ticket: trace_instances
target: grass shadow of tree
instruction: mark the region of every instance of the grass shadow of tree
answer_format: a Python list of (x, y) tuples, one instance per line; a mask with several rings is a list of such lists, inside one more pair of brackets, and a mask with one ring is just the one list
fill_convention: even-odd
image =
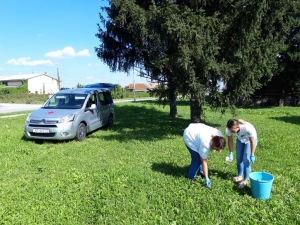
[[(185, 128), (189, 125), (190, 121), (189, 119), (177, 117), (178, 118), (171, 118), (165, 110), (160, 110), (154, 106), (155, 102), (141, 102), (130, 104), (120, 104), (115, 106), (115, 111), (116, 115), (114, 127), (108, 128), (113, 131), (114, 134), (108, 135), (105, 139), (112, 140), (117, 140), (121, 142), (128, 142), (132, 140), (140, 140), (151, 141), (160, 140), (165, 138), (169, 138), (173, 135), (177, 135), (182, 136)], [(213, 126), (221, 126), (218, 124), (207, 124)], [(97, 136), (90, 135), (90, 139)], [(105, 128), (100, 132), (105, 132), (106, 130)]]
[(176, 165), (172, 163), (160, 162), (162, 163), (153, 163), (151, 169), (154, 171), (167, 175), (175, 177), (186, 177), (188, 170), (188, 166), (183, 166), (183, 167)]
[(239, 185), (235, 183), (232, 188), (232, 190), (236, 192), (240, 195), (243, 196), (247, 195), (248, 196), (252, 196), (251, 189), (249, 185), (249, 184), (243, 188), (239, 188), (238, 186)]
[[(180, 113), (183, 106), (184, 107), (190, 109), (190, 102), (188, 100), (180, 99), (182, 100), (177, 100), (176, 105), (177, 105), (178, 113), (178, 118), (180, 118), (182, 117)], [(201, 123), (203, 123), (210, 126), (215, 127), (220, 127), (220, 124), (218, 123), (212, 123), (207, 121), (205, 117), (206, 116), (202, 116), (201, 119)], [(164, 105), (161, 103), (157, 101), (149, 101), (149, 105), (150, 104), (160, 107), (168, 107), (169, 110), (169, 106), (168, 105)], [(218, 113), (218, 111), (213, 111), (217, 113)], [(219, 112), (221, 117), (221, 112)], [(189, 119), (188, 120), (189, 122)], [(225, 127), (225, 124), (224, 125)]]
[(50, 144), (56, 144), (60, 143), (60, 144), (64, 143), (68, 143), (76, 140), (72, 139), (64, 140), (54, 140), (38, 139), (34, 139), (26, 138), (24, 134), (21, 138), (22, 141), (28, 142), (32, 142), (38, 145), (47, 144), (45, 143)]
[[(159, 162), (161, 163), (153, 163), (151, 168), (152, 168), (153, 171), (156, 171), (164, 174), (167, 175), (175, 177), (186, 177), (189, 167), (189, 165), (185, 166), (179, 166), (173, 163)], [(230, 179), (233, 175), (233, 174), (213, 169), (209, 170), (209, 176), (212, 175), (220, 178), (226, 180)]]
[(214, 176), (220, 178), (224, 180), (231, 180), (234, 175), (235, 174), (233, 174), (229, 172), (222, 171), (213, 169), (209, 169), (209, 176)]
[[(179, 166), (173, 163), (161, 162), (159, 163), (153, 163), (151, 168), (152, 170), (163, 174), (169, 176), (186, 178), (187, 173), (188, 171), (189, 165), (185, 166)], [(214, 176), (219, 178), (223, 180), (231, 180), (234, 175), (234, 174), (217, 170), (213, 169), (212, 169), (207, 172), (209, 172), (209, 176)], [(248, 195), (246, 196), (251, 196), (251, 189), (249, 185), (249, 184), (242, 189), (238, 188), (238, 183), (233, 183), (233, 185), (232, 190), (236, 192), (240, 195), (243, 196)], [(198, 178), (199, 179), (201, 179), (200, 174)]]
[(296, 125), (300, 125), (300, 117), (298, 116), (282, 116), (280, 117), (270, 117), (270, 119), (272, 119), (282, 121), (288, 123), (294, 124)]

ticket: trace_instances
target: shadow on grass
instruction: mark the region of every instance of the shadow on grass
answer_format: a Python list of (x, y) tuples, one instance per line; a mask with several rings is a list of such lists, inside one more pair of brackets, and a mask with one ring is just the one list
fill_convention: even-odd
[(213, 169), (209, 169), (209, 176), (213, 176), (226, 180), (231, 180), (234, 175), (233, 173), (226, 172), (218, 170)]
[(298, 116), (283, 116), (279, 117), (270, 117), (270, 119), (272, 119), (282, 121), (284, 122), (293, 124), (300, 125), (300, 117)]
[[(137, 140), (150, 141), (161, 140), (167, 138), (172, 138), (172, 135), (178, 136), (182, 136), (184, 130), (189, 124), (191, 120), (182, 117), (172, 118), (169, 115), (169, 106), (165, 106), (168, 108), (163, 111), (157, 108), (157, 102), (153, 101), (148, 102), (141, 102), (130, 104), (121, 104), (115, 106), (115, 123), (113, 127), (109, 128), (114, 133), (107, 136), (106, 137), (107, 140), (117, 140), (121, 142), (128, 142), (132, 140)], [(220, 126), (220, 124), (206, 124), (214, 127)], [(92, 136), (89, 138), (92, 138), (97, 136)]]
[[(179, 99), (176, 101), (176, 105), (179, 106), (185, 106), (189, 107), (190, 106), (190, 102), (189, 100), (185, 100)], [(156, 101), (152, 101), (152, 103), (160, 106), (162, 107), (166, 106), (164, 107), (169, 107), (169, 102), (167, 102), (164, 106), (163, 102), (159, 102), (157, 99)]]
[[(182, 177), (186, 178), (189, 166), (183, 166), (183, 167), (170, 163), (160, 162), (162, 163), (153, 163), (152, 166), (152, 170), (166, 175), (169, 176), (178, 177)], [(224, 180), (227, 180), (232, 178), (234, 174), (225, 172), (222, 172), (218, 170), (213, 169), (208, 171), (210, 176), (212, 175), (220, 178)], [(233, 183), (233, 185), (232, 190), (243, 196), (247, 195), (251, 196), (251, 189), (249, 185), (240, 190), (238, 187), (238, 183)], [(201, 179), (200, 174), (197, 178), (197, 179)]]
[(74, 139), (64, 140), (52, 140), (36, 139), (31, 139), (27, 138), (24, 136), (22, 136), (21, 140), (24, 141), (29, 142), (33, 142), (38, 145), (41, 145), (46, 143), (49, 144), (67, 143), (70, 142), (75, 141)]
[(249, 195), (247, 196), (252, 196), (251, 192), (251, 188), (250, 188), (249, 184), (242, 189), (238, 188), (238, 184), (236, 183), (234, 183), (234, 187), (233, 185), (232, 190), (236, 192), (240, 195), (242, 196)]
[(187, 175), (188, 170), (189, 166), (180, 167), (180, 166), (170, 163), (160, 162), (162, 163), (153, 163), (152, 166), (152, 170), (167, 175), (175, 177), (186, 177)]
[[(187, 173), (188, 173), (189, 165), (181, 167), (172, 163), (168, 163), (162, 162), (160, 163), (153, 163), (152, 166), (152, 170), (158, 172), (162, 173), (166, 175), (177, 177), (186, 177)], [(210, 168), (208, 172), (210, 177), (212, 175), (220, 178), (226, 180), (230, 179), (233, 175), (233, 174), (228, 173), (213, 169), (211, 171)]]

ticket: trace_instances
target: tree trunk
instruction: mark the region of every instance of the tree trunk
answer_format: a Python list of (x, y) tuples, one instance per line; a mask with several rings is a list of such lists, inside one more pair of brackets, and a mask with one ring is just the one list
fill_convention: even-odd
[(284, 89), (283, 89), (280, 96), (279, 102), (279, 106), (282, 107), (284, 106), (285, 102), (285, 93)]
[(170, 88), (169, 91), (170, 108), (170, 117), (174, 118), (178, 116), (177, 112), (177, 108), (176, 99), (177, 99), (176, 88)]
[(199, 99), (193, 98), (191, 98), (190, 101), (190, 115), (191, 123), (199, 123), (201, 121), (200, 118), (200, 104)]

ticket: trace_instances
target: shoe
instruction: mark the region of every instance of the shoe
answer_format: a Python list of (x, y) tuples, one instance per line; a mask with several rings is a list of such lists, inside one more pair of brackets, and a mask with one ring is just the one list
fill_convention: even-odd
[(243, 189), (246, 185), (247, 187), (248, 181), (248, 180), (245, 180), (241, 182), (238, 187), (239, 189)]
[(233, 181), (236, 182), (242, 181), (243, 179), (243, 177), (241, 176), (235, 176), (237, 177), (233, 177)]

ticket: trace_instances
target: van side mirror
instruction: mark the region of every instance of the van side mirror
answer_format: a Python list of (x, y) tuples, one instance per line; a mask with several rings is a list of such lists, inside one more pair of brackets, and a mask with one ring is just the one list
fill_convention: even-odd
[(96, 104), (92, 104), (89, 108), (91, 110), (97, 109), (96, 108)]

